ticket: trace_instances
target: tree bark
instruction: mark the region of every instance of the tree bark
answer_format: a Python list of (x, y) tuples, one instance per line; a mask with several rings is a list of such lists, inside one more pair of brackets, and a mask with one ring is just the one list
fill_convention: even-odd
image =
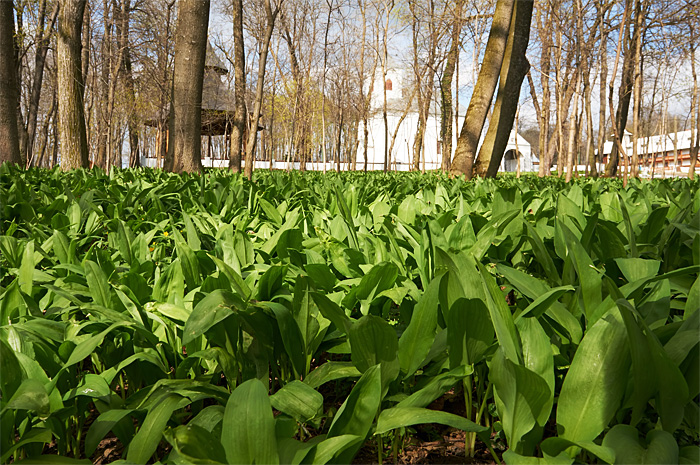
[(210, 4), (210, 0), (181, 0), (179, 6), (178, 22), (175, 41), (175, 55), (168, 155), (173, 161), (173, 172), (201, 172), (201, 105)]
[(59, 137), (61, 148), (61, 170), (66, 170), (88, 167), (88, 152), (83, 99), (84, 92), (81, 50), (81, 35), (86, 4), (86, 0), (62, 0), (59, 16), (57, 50), (59, 120)]
[(693, 91), (691, 109), (691, 137), (690, 160), (690, 165), (688, 175), (689, 179), (695, 179), (695, 173), (698, 156), (700, 149), (700, 88), (698, 84), (698, 77), (695, 60), (696, 46), (696, 38), (694, 29), (691, 25), (690, 32), (690, 45), (691, 71), (693, 82)]
[(19, 145), (19, 139), (17, 113), (17, 104), (19, 91), (15, 66), (14, 37), (14, 9), (13, 2), (0, 1), (0, 164), (5, 162), (21, 164)]
[(258, 126), (262, 108), (265, 71), (270, 42), (279, 8), (271, 9), (270, 0), (264, 0), (264, 5), (267, 21), (264, 39), (262, 44), (259, 58), (256, 91), (253, 110), (246, 149), (246, 158), (245, 175), (250, 180), (252, 179), (253, 165), (254, 165)]
[(498, 81), (508, 37), (511, 19), (513, 15), (514, 0), (498, 0), (494, 14), (493, 21), (486, 48), (482, 65), (458, 140), (451, 171), (454, 175), (465, 175), (466, 178), (471, 179), (474, 160), (479, 140)]
[(440, 83), (441, 97), (441, 118), (440, 135), (442, 142), (442, 158), (441, 169), (446, 172), (450, 169), (452, 154), (453, 122), (452, 95), (452, 87), (455, 70), (459, 55), (460, 40), (461, 34), (461, 19), (463, 0), (456, 1), (456, 17), (452, 25), (452, 32), (450, 49), (448, 53), (442, 79)]
[(515, 3), (509, 34), (508, 42), (500, 74), (500, 84), (488, 130), (476, 161), (475, 171), (477, 175), (485, 177), (495, 177), (500, 165), (512, 130), (519, 99), (522, 83), (529, 70), (530, 66), (525, 54), (528, 47), (533, 6), (534, 2), (530, 0), (520, 0)]
[(26, 140), (25, 145), (27, 149), (27, 157), (31, 159), (36, 159), (34, 152), (34, 145), (36, 137), (37, 124), (39, 104), (43, 85), (43, 77), (51, 36), (59, 11), (59, 3), (55, 3), (48, 25), (45, 25), (46, 0), (42, 0), (40, 7), (39, 24), (39, 30), (37, 34), (37, 47), (35, 58), (34, 71), (27, 112), (27, 123)]
[(245, 65), (245, 55), (243, 31), (243, 0), (233, 0), (233, 12), (234, 58), (234, 113), (231, 132), (230, 143), (230, 148), (229, 169), (237, 173), (241, 171), (241, 167), (243, 144), (243, 140), (245, 136), (245, 128), (247, 124), (247, 111), (245, 99), (246, 86)]

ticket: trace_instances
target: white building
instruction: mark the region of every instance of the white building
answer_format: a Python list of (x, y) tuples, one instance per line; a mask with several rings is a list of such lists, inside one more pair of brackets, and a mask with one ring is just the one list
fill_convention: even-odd
[[(377, 71), (371, 99), (371, 114), (368, 123), (369, 130), (367, 154), (368, 170), (383, 170), (385, 155), (385, 145), (391, 146), (392, 137), (404, 112), (412, 90), (409, 81), (410, 72), (398, 66), (393, 66), (388, 69), (385, 82), (380, 70)], [(411, 108), (399, 126), (390, 158), (391, 162), (390, 169), (396, 171), (407, 171), (411, 169), (413, 157), (413, 146), (419, 120), (418, 106), (415, 97)], [(421, 158), (421, 169), (436, 170), (441, 168), (442, 158), (442, 145), (440, 137), (440, 108), (438, 100), (439, 94), (434, 92), (427, 121)], [(520, 154), (520, 168), (522, 172), (537, 171), (539, 161), (532, 152), (530, 145), (521, 135), (512, 130), (499, 171), (516, 171), (518, 162), (516, 154)], [(457, 144), (457, 137), (464, 121), (466, 110), (460, 106), (458, 125), (453, 127), (452, 156)], [(357, 168), (364, 166), (363, 139), (363, 128), (360, 128), (360, 139), (357, 156)], [(387, 104), (388, 138), (385, 133), (385, 125), (383, 117), (384, 87), (386, 87)]]
[[(651, 136), (637, 139), (637, 152), (640, 165), (640, 170), (643, 175), (651, 175), (652, 169), (656, 175), (672, 176), (677, 175), (687, 175), (691, 162), (690, 154), (692, 134), (690, 130), (678, 132)], [(633, 153), (633, 143), (632, 134), (626, 130), (622, 139), (621, 144), (625, 153), (630, 160)], [(613, 141), (608, 141), (604, 143), (602, 165), (606, 164), (613, 147)], [(624, 160), (619, 163), (620, 168), (624, 168)]]

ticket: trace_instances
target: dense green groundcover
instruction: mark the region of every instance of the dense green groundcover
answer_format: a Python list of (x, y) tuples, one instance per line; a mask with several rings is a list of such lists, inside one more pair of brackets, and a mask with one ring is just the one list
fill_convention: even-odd
[[(0, 168), (0, 390), (0, 461), (88, 462), (103, 439), (116, 437), (128, 463), (350, 463), (361, 448), (373, 447), (378, 459), (392, 460), (421, 424), (438, 423), (467, 431), (466, 454), (486, 447), (509, 464), (634, 463), (699, 463), (700, 321), (700, 191), (698, 182), (687, 180), (632, 181), (624, 190), (619, 180), (581, 180), (568, 184), (557, 178), (513, 177), (468, 182), (421, 174), (255, 172), (254, 182), (220, 170), (198, 175), (175, 175), (152, 170), (74, 171), (21, 170), (5, 165)], [(427, 408), (451, 389), (466, 402), (460, 414)]]

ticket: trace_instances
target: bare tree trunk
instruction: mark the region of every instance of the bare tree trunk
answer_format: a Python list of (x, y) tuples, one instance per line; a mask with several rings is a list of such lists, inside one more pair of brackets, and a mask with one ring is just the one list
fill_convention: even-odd
[(210, 0), (180, 0), (175, 43), (175, 55), (171, 119), (170, 117), (169, 156), (173, 159), (173, 172), (201, 172), (201, 105), (210, 4)]
[(37, 48), (35, 56), (34, 71), (27, 112), (27, 121), (26, 142), (25, 142), (27, 157), (31, 159), (36, 159), (34, 152), (34, 146), (36, 135), (39, 104), (43, 85), (43, 76), (45, 67), (46, 57), (49, 49), (51, 34), (58, 16), (59, 8), (58, 1), (54, 6), (48, 25), (45, 25), (46, 0), (42, 0), (40, 7), (39, 21), (38, 30), (36, 38), (37, 42)]
[(243, 149), (243, 142), (245, 135), (245, 128), (248, 123), (247, 118), (247, 111), (245, 99), (246, 87), (245, 64), (245, 52), (244, 48), (242, 0), (233, 0), (233, 7), (234, 52), (234, 91), (235, 107), (230, 140), (230, 150), (229, 167), (232, 171), (237, 173), (241, 171), (241, 164)]
[(499, 75), (505, 52), (514, 5), (514, 0), (498, 0), (494, 14), (493, 21), (482, 64), (479, 74), (458, 140), (451, 171), (455, 175), (463, 175), (470, 180), (472, 176), (472, 169), (480, 136), (485, 122), (498, 81)]
[(271, 38), (274, 28), (276, 18), (279, 12), (278, 6), (273, 10), (270, 4), (270, 0), (264, 0), (264, 4), (267, 20), (265, 35), (260, 54), (259, 61), (254, 108), (252, 116), (252, 122), (248, 136), (248, 140), (246, 150), (246, 158), (245, 175), (251, 181), (252, 176), (257, 137), (257, 130), (262, 107), (266, 62)]
[(0, 164), (5, 162), (21, 164), (19, 144), (17, 105), (19, 92), (16, 69), (14, 65), (15, 60), (14, 39), (14, 9), (13, 2), (0, 1), (0, 63), (3, 63), (0, 67)]
[(129, 165), (131, 168), (140, 166), (139, 131), (136, 116), (136, 101), (135, 82), (132, 69), (131, 49), (129, 36), (130, 34), (130, 24), (131, 0), (122, 0), (118, 29), (117, 40), (120, 51), (121, 60), (120, 65), (121, 69), (119, 74), (122, 76), (125, 92), (127, 111), (127, 124), (129, 135), (129, 144), (130, 148)]
[[(617, 174), (620, 153), (627, 161), (627, 156), (622, 148), (621, 143), (625, 131), (633, 86), (633, 81), (635, 69), (635, 57), (636, 41), (640, 39), (641, 28), (643, 21), (640, 0), (627, 0), (621, 30), (623, 37), (620, 38), (620, 44), (625, 46), (622, 76), (618, 98), (618, 107), (615, 113), (614, 125), (615, 131), (614, 136), (615, 140), (606, 169), (606, 176), (612, 177)], [(636, 23), (632, 37), (630, 37), (631, 23), (626, 21), (629, 9), (633, 1), (635, 11)], [(609, 104), (612, 108), (611, 102), (612, 98), (609, 94)], [(616, 63), (619, 56), (618, 52)]]
[(451, 45), (447, 57), (442, 79), (440, 83), (441, 93), (441, 120), (440, 135), (442, 142), (442, 158), (441, 169), (446, 172), (450, 169), (452, 154), (453, 124), (452, 97), (452, 87), (455, 70), (458, 61), (461, 32), (461, 20), (463, 0), (458, 0), (455, 5), (456, 17), (452, 25)]
[(61, 147), (61, 170), (66, 170), (88, 167), (88, 151), (83, 100), (84, 93), (81, 51), (81, 36), (86, 0), (62, 0), (60, 14), (59, 12), (57, 51), (59, 116), (59, 136)]
[(575, 167), (575, 157), (576, 143), (575, 145), (577, 124), (576, 123), (576, 115), (578, 111), (578, 100), (580, 91), (581, 79), (579, 74), (576, 81), (576, 90), (573, 99), (573, 105), (571, 113), (572, 115), (569, 121), (569, 131), (568, 131), (566, 169), (566, 177), (565, 179), (567, 183), (571, 181)]
[(698, 83), (698, 77), (695, 60), (696, 52), (696, 37), (692, 25), (690, 31), (690, 46), (691, 68), (693, 83), (693, 92), (691, 106), (691, 137), (690, 160), (690, 165), (688, 175), (689, 179), (695, 179), (695, 174), (700, 144), (700, 89)]
[(515, 3), (509, 34), (508, 42), (500, 73), (500, 84), (488, 130), (476, 161), (475, 172), (478, 176), (495, 177), (497, 173), (513, 127), (523, 80), (529, 71), (530, 65), (525, 55), (529, 40), (532, 11), (534, 2), (530, 0), (520, 0)]

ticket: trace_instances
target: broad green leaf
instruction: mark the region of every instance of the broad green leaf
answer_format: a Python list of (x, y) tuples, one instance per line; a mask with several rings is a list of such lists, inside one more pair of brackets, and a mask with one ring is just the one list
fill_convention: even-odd
[(629, 283), (632, 283), (643, 279), (647, 279), (656, 276), (660, 268), (661, 262), (657, 260), (652, 260), (637, 258), (618, 258), (614, 260)]
[(441, 276), (432, 280), (414, 308), (409, 324), (399, 340), (398, 347), (401, 370), (406, 378), (414, 374), (426, 357), (433, 343), (437, 326), (438, 310), (438, 298), (441, 282)]
[(487, 297), (486, 301), (487, 305), (499, 344), (503, 350), (506, 357), (518, 365), (522, 360), (522, 350), (512, 315), (505, 300), (505, 296), (499, 288), (495, 280), (481, 263), (477, 263), (481, 274), (484, 291)]
[(447, 344), (451, 368), (455, 368), (465, 363), (471, 365), (475, 364), (482, 360), (486, 352), (493, 342), (494, 338), (494, 329), (490, 319), (488, 308), (482, 300), (460, 298), (453, 303), (446, 318)]
[(270, 397), (270, 402), (273, 408), (289, 415), (298, 421), (303, 423), (315, 417), (323, 406), (323, 396), (313, 388), (303, 382), (295, 380), (285, 385)]
[(172, 446), (178, 457), (183, 463), (212, 464), (227, 464), (224, 448), (218, 438), (205, 429), (196, 425), (189, 424), (180, 426), (171, 430), (166, 430), (165, 437)]
[(44, 419), (48, 417), (50, 413), (49, 397), (43, 383), (35, 379), (24, 379), (2, 410), (1, 414), (5, 414), (7, 410), (29, 410), (37, 413), (40, 418)]
[(545, 455), (552, 457), (559, 456), (562, 452), (567, 451), (574, 457), (579, 453), (580, 449), (586, 450), (606, 463), (612, 464), (615, 460), (615, 455), (613, 450), (605, 445), (601, 446), (591, 441), (573, 441), (559, 437), (551, 437), (544, 440), (540, 446)]
[(330, 381), (338, 379), (359, 377), (363, 374), (354, 366), (352, 362), (328, 361), (309, 373), (309, 375), (302, 381), (314, 389)]
[(514, 449), (516, 453), (525, 453), (532, 452), (534, 444), (526, 444), (524, 438), (536, 425), (544, 410), (551, 407), (550, 400), (553, 395), (546, 381), (536, 373), (505, 358), (503, 353), (500, 349), (493, 358), (490, 365), (489, 378), (493, 383), (496, 404), (510, 448)]
[(23, 254), (18, 276), (20, 289), (20, 290), (31, 297), (35, 264), (34, 261), (34, 241), (30, 241), (26, 243)]
[(612, 449), (615, 453), (615, 465), (656, 464), (660, 465), (664, 464), (679, 463), (679, 448), (673, 435), (665, 431), (659, 430), (653, 430), (648, 433), (645, 440), (640, 440), (638, 430), (630, 425), (618, 424), (613, 427), (605, 436), (603, 440), (603, 446)]
[(215, 290), (208, 295), (197, 304), (187, 320), (183, 333), (183, 344), (187, 344), (191, 341), (204, 334), (213, 326), (230, 316), (234, 313), (233, 308), (242, 308), (244, 305), (240, 298), (233, 293), (221, 290)]
[(400, 367), (398, 357), (399, 347), (395, 329), (382, 318), (371, 315), (361, 317), (351, 328), (349, 334), (352, 361), (359, 371), (364, 373), (376, 365), (381, 364), (381, 373), (382, 385), (384, 389), (398, 376)]
[(93, 299), (96, 304), (107, 308), (111, 308), (110, 285), (103, 271), (97, 263), (88, 260), (84, 262), (85, 276)]
[[(331, 424), (328, 434), (328, 438), (346, 435), (352, 435), (360, 437), (363, 441), (368, 435), (381, 404), (381, 370), (379, 364), (367, 369), (350, 393), (338, 411)], [(337, 456), (337, 463), (349, 463), (361, 444), (361, 442), (354, 446), (344, 450), (344, 452)]]
[(133, 409), (115, 409), (111, 410), (108, 410), (100, 414), (91, 425), (87, 433), (85, 440), (85, 451), (87, 455), (92, 455), (100, 442), (114, 427), (118, 423), (132, 413)]
[(559, 434), (562, 438), (574, 441), (592, 441), (604, 430), (619, 408), (629, 378), (630, 358), (626, 332), (619, 310), (614, 308), (598, 321), (588, 330), (576, 352), (564, 380), (559, 397), (556, 420), (559, 427)]
[(7, 463), (8, 460), (16, 450), (28, 444), (37, 443), (48, 443), (52, 441), (52, 434), (50, 430), (45, 428), (38, 428), (36, 427), (31, 429), (20, 437), (19, 441), (15, 443), (8, 449), (2, 451), (2, 455), (0, 457), (0, 462)]
[(126, 458), (130, 463), (139, 464), (145, 464), (149, 461), (156, 450), (162, 438), (166, 426), (174, 412), (183, 401), (183, 397), (175, 394), (166, 394), (158, 404), (149, 409), (145, 419), (138, 431), (130, 443)]
[(274, 418), (267, 391), (264, 385), (257, 379), (251, 379), (238, 386), (231, 395), (226, 405), (223, 421), (221, 439), (228, 463), (233, 464), (275, 464), (279, 463), (276, 440)]
[(446, 412), (431, 410), (426, 408), (410, 407), (396, 407), (388, 409), (382, 411), (378, 418), (375, 434), (383, 434), (394, 429), (411, 426), (419, 424), (436, 423), (450, 426), (468, 432), (484, 433), (488, 428), (477, 424), (461, 416)]

